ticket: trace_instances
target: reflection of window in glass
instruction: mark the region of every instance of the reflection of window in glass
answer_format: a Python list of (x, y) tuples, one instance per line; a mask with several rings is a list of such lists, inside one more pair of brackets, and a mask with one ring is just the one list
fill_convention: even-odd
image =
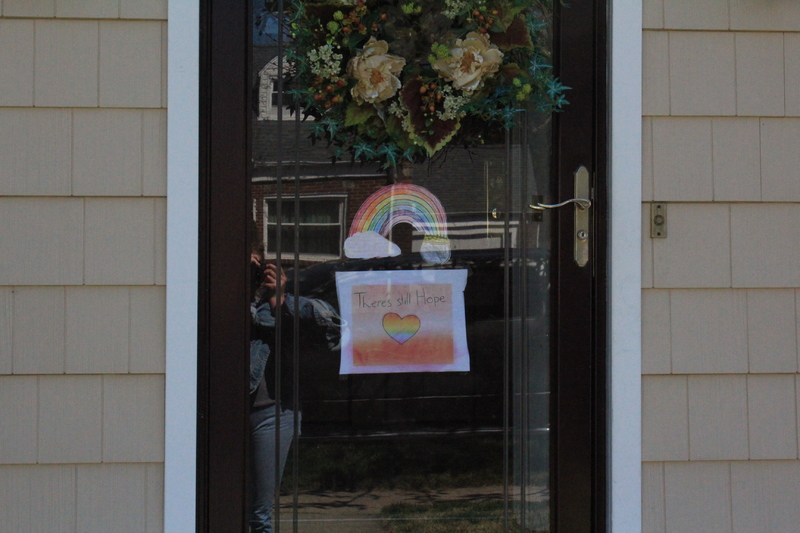
[[(345, 196), (311, 196), (299, 198), (300, 213), (295, 218), (295, 200), (286, 200), (282, 202), (281, 226), (282, 252), (288, 254), (294, 254), (294, 235), (295, 219), (299, 224), (299, 241), (297, 249), (302, 260), (319, 261), (341, 258), (345, 227)], [(277, 249), (277, 199), (273, 197), (264, 199), (264, 239), (268, 257), (274, 257)]]

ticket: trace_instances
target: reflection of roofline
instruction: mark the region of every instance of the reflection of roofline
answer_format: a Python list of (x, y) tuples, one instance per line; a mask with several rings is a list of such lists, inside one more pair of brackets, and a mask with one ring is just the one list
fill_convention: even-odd
[[(278, 74), (278, 56), (276, 55), (271, 59), (259, 70), (258, 75), (260, 77), (265, 74), (272, 77), (277, 78)], [(286, 60), (286, 54), (284, 54), (283, 65), (282, 64), (284, 73), (288, 72), (292, 72), (294, 68), (294, 64), (291, 62)]]
[[(285, 179), (294, 178), (297, 174), (301, 180), (350, 179), (373, 179), (386, 177), (386, 171), (380, 171), (377, 165), (365, 165), (358, 167), (354, 164), (345, 162), (334, 164), (329, 161), (286, 161), (281, 164), (282, 174)], [(268, 183), (277, 181), (278, 163), (274, 161), (255, 161), (252, 183)]]
[[(302, 174), (298, 177), (302, 181), (322, 180), (331, 179), (372, 179), (385, 177), (384, 173), (376, 174), (339, 174), (333, 173), (328, 175), (314, 174), (308, 175)], [(273, 183), (277, 182), (277, 177), (273, 176), (261, 176), (259, 177), (253, 177), (252, 183)], [(296, 175), (293, 171), (283, 175), (283, 179), (295, 179)]]

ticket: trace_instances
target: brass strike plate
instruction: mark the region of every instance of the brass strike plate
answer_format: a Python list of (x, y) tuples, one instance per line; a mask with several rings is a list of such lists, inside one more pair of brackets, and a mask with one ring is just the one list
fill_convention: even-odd
[(662, 239), (667, 237), (667, 206), (665, 202), (655, 202), (650, 204), (650, 236), (654, 239)]

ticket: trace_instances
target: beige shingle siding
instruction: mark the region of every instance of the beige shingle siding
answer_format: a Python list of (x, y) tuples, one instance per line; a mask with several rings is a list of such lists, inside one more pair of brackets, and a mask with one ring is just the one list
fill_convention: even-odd
[(767, 374), (772, 373), (794, 373), (798, 372), (797, 297), (795, 289), (648, 289), (643, 292), (643, 314), (646, 318), (643, 327), (643, 373), (648, 374), (743, 373)]
[(0, 516), (4, 517), (0, 530), (4, 532), (55, 531), (62, 533), (106, 532), (111, 531), (132, 531), (156, 532), (163, 531), (163, 465), (159, 463), (141, 463), (137, 464), (59, 465), (0, 465)]
[(166, 0), (1, 0), (0, 13), (0, 250), (0, 443), (0, 531), (163, 531), (166, 196)]
[[(798, 452), (799, 360), (798, 342), (800, 255), (793, 243), (793, 231), (800, 219), (800, 2), (783, 0), (644, 0), (643, 7), (643, 289), (643, 531), (650, 533), (693, 532), (795, 532), (800, 516), (796, 498), (800, 487)], [(668, 202), (668, 238), (649, 240), (649, 205), (651, 201)]]
[[(643, 533), (682, 533), (689, 531), (736, 533), (795, 533), (800, 519), (800, 508), (797, 504), (797, 495), (800, 491), (800, 461), (715, 461), (685, 463), (663, 462), (648, 462), (643, 464)], [(703, 503), (698, 505), (693, 499)]]
[(163, 0), (3, 0), (1, 4), (3, 17), (52, 18), (125, 19), (142, 19), (167, 20), (167, 2)]

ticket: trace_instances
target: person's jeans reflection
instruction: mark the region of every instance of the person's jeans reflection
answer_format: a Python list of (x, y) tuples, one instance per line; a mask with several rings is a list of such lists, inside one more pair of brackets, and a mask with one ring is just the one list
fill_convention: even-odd
[[(286, 287), (287, 276), (273, 264), (263, 261), (263, 245), (254, 249), (251, 258), (254, 296), (251, 307), (250, 374), (250, 480), (250, 532), (255, 533), (272, 533), (272, 519), (275, 494), (280, 488), (280, 481), (295, 431), (299, 434), (299, 409), (297, 413), (298, 428), (295, 428), (294, 397), (293, 324), (298, 319), (302, 327), (301, 350), (309, 349), (315, 343), (326, 348), (328, 352), (339, 349), (341, 320), (334, 308), (324, 301), (285, 293), (279, 288)], [(281, 343), (277, 342), (277, 316), (281, 317)], [(280, 390), (279, 401), (275, 389)], [(280, 439), (279, 455), (276, 451)], [(282, 349), (275, 350), (279, 343)]]
[(290, 410), (282, 410), (280, 416), (280, 456), (276, 462), (276, 427), (278, 423), (276, 405), (250, 413), (251, 438), (251, 466), (253, 473), (250, 484), (251, 496), (250, 529), (251, 533), (271, 533), (274, 495), (278, 489), (276, 482), (281, 477), (292, 441), (294, 432), (294, 412)]

